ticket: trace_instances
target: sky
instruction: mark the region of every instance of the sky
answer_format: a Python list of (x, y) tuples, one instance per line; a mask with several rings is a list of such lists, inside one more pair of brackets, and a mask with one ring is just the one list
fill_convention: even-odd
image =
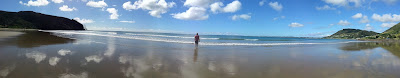
[(193, 33), (222, 35), (225, 34), (246, 35), (259, 36), (283, 36), (306, 37), (321, 37), (330, 35), (345, 28), (351, 28), (367, 30), (378, 32), (382, 32), (388, 29), (392, 26), (400, 22), (400, 0), (0, 0), (0, 10), (16, 12), (21, 11), (33, 11), (51, 15), (60, 16), (76, 20), (81, 23), (89, 30), (125, 31), (139, 31), (162, 32), (173, 32), (193, 34)]

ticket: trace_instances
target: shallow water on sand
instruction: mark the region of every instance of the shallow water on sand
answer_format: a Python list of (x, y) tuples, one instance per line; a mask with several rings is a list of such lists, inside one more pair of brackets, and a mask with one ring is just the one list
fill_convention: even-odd
[(79, 34), (77, 35), (64, 35), (56, 34), (56, 36), (43, 32), (25, 32), (25, 34), (10, 38), (0, 41), (0, 77), (11, 78), (77, 78), (143, 78), (400, 78), (400, 64), (400, 44), (396, 43), (358, 42), (331, 44), (315, 44), (293, 45), (259, 46), (220, 46), (200, 45), (172, 43), (130, 39), (113, 37)]

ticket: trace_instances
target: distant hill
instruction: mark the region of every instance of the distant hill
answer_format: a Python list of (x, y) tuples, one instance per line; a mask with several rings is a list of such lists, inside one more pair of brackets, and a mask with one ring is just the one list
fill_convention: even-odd
[(399, 23), (395, 25), (389, 29), (380, 34), (373, 36), (366, 37), (366, 39), (400, 39), (400, 23)]
[(372, 32), (374, 31), (369, 31), (357, 29), (344, 29), (342, 30), (341, 30), (337, 32), (332, 35), (325, 37), (323, 38), (334, 39), (355, 39), (362, 38), (367, 36), (371, 36), (379, 34), (380, 33)]
[(85, 30), (84, 26), (80, 23), (72, 19), (67, 19), (69, 18), (55, 16), (43, 14), (31, 11), (10, 12), (4, 11), (0, 11), (0, 28), (13, 28), (32, 29), (51, 30)]

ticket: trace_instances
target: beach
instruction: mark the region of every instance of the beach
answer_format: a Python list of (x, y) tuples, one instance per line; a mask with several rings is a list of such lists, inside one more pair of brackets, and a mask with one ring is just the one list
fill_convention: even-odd
[(19, 34), (24, 34), (22, 32), (18, 32), (8, 31), (0, 31), (0, 38), (5, 38), (21, 35)]
[(110, 78), (215, 78), (399, 78), (400, 64), (400, 43), (385, 43), (351, 40), (318, 39), (298, 38), (274, 37), (243, 36), (209, 35), (204, 35), (200, 34), (201, 42), (197, 45), (193, 44), (192, 39), (194, 35), (188, 34), (163, 33), (147, 32), (127, 32), (105, 31), (0, 31), (0, 34), (8, 34), (0, 36), (0, 76), (7, 78)]

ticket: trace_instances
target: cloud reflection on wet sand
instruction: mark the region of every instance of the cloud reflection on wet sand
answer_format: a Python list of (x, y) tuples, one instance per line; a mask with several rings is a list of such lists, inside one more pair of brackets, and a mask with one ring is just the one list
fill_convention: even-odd
[(27, 58), (30, 58), (35, 60), (37, 62), (35, 63), (40, 63), (42, 61), (46, 58), (46, 54), (36, 51), (32, 51), (34, 52), (28, 53), (25, 54)]

